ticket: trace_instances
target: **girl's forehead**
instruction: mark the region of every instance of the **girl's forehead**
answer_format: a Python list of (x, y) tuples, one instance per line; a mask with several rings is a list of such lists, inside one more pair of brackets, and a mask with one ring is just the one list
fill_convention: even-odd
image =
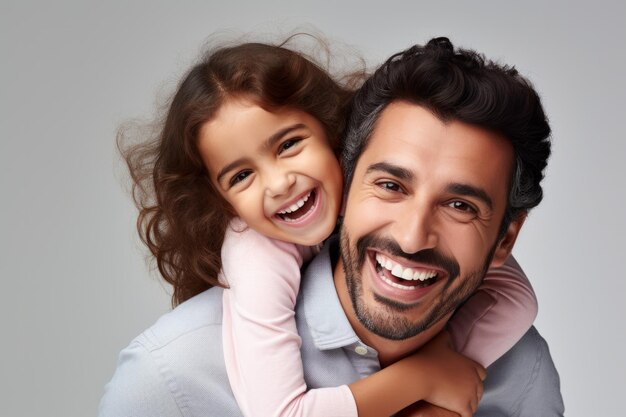
[(271, 135), (275, 131), (282, 129), (286, 125), (297, 123), (302, 124), (305, 128), (318, 122), (307, 114), (296, 109), (288, 108), (267, 108), (247, 99), (232, 99), (225, 102), (218, 110), (213, 118), (205, 123), (201, 129), (201, 136), (209, 136), (210, 139), (222, 137), (231, 137), (243, 135), (250, 138), (254, 137)]
[(308, 136), (313, 135), (325, 138), (325, 132), (322, 126), (315, 118), (300, 110), (289, 108), (282, 108), (267, 110), (247, 98), (227, 100), (216, 113), (215, 117), (203, 124), (199, 132), (197, 146), (204, 163), (212, 174), (222, 166), (227, 165), (238, 159), (245, 158), (253, 159), (272, 149), (278, 141), (290, 134), (296, 134)]

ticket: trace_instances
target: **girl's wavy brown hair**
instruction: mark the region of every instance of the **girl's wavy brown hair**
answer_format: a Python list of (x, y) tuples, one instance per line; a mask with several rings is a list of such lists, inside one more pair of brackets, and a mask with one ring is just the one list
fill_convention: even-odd
[(217, 280), (221, 264), (220, 254), (226, 228), (234, 213), (213, 186), (197, 149), (198, 134), (203, 124), (212, 119), (222, 104), (230, 98), (245, 97), (267, 110), (289, 107), (303, 111), (316, 118), (322, 125), (333, 147), (338, 150), (338, 142), (344, 130), (347, 109), (355, 84), (336, 82), (325, 70), (301, 53), (286, 48), (283, 44), (244, 43), (236, 46), (219, 48), (207, 54), (182, 79), (172, 99), (165, 117), (157, 133), (135, 144), (131, 143), (132, 129), (121, 127), (117, 137), (118, 147), (128, 166), (133, 183), (132, 194), (139, 211), (137, 226), (141, 238), (155, 258), (160, 274), (173, 286), (172, 305), (175, 306), (213, 286), (225, 286)]

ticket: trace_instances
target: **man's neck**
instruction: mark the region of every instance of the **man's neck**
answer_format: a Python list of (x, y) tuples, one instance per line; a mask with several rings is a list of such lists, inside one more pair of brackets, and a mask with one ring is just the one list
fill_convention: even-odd
[(334, 266), (334, 283), (337, 294), (343, 309), (352, 327), (360, 340), (377, 351), (379, 356), (379, 360), (382, 367), (387, 366), (415, 352), (442, 330), (445, 326), (451, 315), (445, 317), (426, 330), (413, 337), (402, 340), (392, 340), (377, 335), (368, 330), (358, 319), (350, 298), (342, 265), (341, 259), (339, 259)]

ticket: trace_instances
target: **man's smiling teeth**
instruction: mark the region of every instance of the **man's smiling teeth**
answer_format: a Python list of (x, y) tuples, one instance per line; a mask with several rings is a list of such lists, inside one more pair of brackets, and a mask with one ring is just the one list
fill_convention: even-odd
[(303, 206), (310, 197), (311, 196), (311, 192), (308, 193), (308, 194), (287, 208), (283, 210), (277, 212), (277, 214), (286, 214), (291, 213), (297, 210)]
[(417, 271), (412, 268), (405, 268), (381, 254), (377, 252), (376, 258), (377, 263), (383, 268), (387, 269), (392, 275), (398, 278), (405, 280), (415, 280), (424, 281), (433, 278), (437, 276), (437, 272), (433, 270), (427, 271)]

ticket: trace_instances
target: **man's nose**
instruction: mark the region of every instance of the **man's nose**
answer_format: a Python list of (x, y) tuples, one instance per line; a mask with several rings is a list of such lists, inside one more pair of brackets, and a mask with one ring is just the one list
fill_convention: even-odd
[(393, 237), (405, 253), (415, 253), (425, 249), (431, 249), (437, 246), (438, 242), (438, 233), (436, 232), (435, 215), (430, 208), (426, 207), (417, 208), (413, 207), (407, 207), (396, 219), (394, 224)]
[(265, 189), (266, 195), (272, 198), (278, 197), (287, 194), (291, 189), (295, 182), (295, 175), (291, 172), (280, 169), (275, 169), (266, 174), (265, 183)]

